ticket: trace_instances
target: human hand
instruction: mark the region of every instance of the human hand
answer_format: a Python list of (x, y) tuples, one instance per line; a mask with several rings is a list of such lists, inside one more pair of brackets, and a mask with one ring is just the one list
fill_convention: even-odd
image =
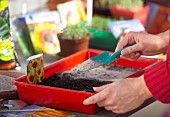
[(159, 54), (165, 52), (167, 48), (169, 39), (169, 31), (166, 31), (166, 32), (156, 35), (154, 35), (142, 32), (130, 32), (118, 43), (115, 51), (116, 51), (122, 48), (127, 45), (134, 43), (137, 43), (125, 49), (121, 52), (121, 57), (128, 58), (126, 59), (134, 60), (138, 59), (141, 55), (149, 55), (147, 56)]
[(96, 104), (100, 107), (104, 107), (107, 110), (111, 111), (115, 113), (124, 113), (132, 110), (138, 107), (147, 99), (152, 96), (145, 84), (143, 76), (139, 77), (141, 78), (132, 78), (122, 79), (113, 83), (101, 86), (102, 87), (95, 87), (94, 90), (99, 93), (97, 93), (94, 95), (84, 100), (83, 104), (86, 105), (92, 104)]

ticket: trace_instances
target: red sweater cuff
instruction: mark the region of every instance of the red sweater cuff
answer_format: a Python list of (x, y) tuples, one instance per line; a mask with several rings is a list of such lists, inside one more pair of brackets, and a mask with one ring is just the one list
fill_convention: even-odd
[(170, 75), (168, 69), (168, 64), (170, 67), (170, 61), (166, 61), (162, 62), (154, 66), (153, 66), (145, 71), (144, 73), (144, 77), (146, 85), (152, 94), (154, 98), (158, 100), (163, 103), (170, 103)]

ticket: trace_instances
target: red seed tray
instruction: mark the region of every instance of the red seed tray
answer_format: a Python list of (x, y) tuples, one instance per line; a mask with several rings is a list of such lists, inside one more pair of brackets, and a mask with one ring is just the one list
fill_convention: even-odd
[[(97, 112), (102, 109), (94, 105), (89, 105), (87, 106), (83, 105), (83, 100), (94, 94), (94, 93), (79, 91), (72, 90), (68, 89), (58, 88), (46, 86), (30, 84), (29, 85), (26, 81), (26, 75), (25, 75), (13, 81), (13, 84), (16, 85), (18, 92), (20, 100), (24, 101), (31, 104), (35, 104), (43, 106), (51, 107), (60, 109), (69, 110), (77, 112), (80, 112), (88, 114), (93, 114)], [(62, 72), (66, 70), (68, 70), (88, 59), (104, 51), (89, 49), (88, 50), (84, 50), (76, 53), (70, 56), (64, 58), (51, 64), (46, 67), (45, 68), (45, 76), (46, 78), (53, 74), (57, 72)], [(154, 63), (158, 63), (158, 59), (144, 58), (143, 59), (142, 57), (135, 61), (131, 61), (123, 59), (119, 59), (121, 60), (115, 62), (110, 63), (113, 64), (130, 67), (135, 68), (144, 68)], [(142, 71), (140, 71), (130, 76), (134, 77), (138, 76), (142, 74)]]

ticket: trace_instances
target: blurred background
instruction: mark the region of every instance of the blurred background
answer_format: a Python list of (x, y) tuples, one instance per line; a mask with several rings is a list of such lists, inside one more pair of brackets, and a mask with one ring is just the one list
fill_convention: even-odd
[[(170, 15), (170, 7), (160, 6), (156, 4), (142, 0), (72, 0), (8, 0), (10, 16), (10, 25), (11, 32), (15, 46), (17, 61), (20, 67), (19, 71), (26, 73), (26, 59), (31, 56), (40, 53), (44, 53), (45, 66), (50, 64), (60, 59), (75, 53), (81, 50), (90, 48), (95, 49), (102, 50), (106, 50), (114, 52), (117, 44), (129, 31), (138, 31), (147, 32), (153, 34), (157, 34), (165, 31), (169, 29)], [(161, 104), (157, 101), (136, 113), (131, 116), (133, 117), (162, 117), (168, 105)], [(161, 59), (166, 56), (162, 54), (160, 55), (153, 56)], [(71, 43), (66, 40), (73, 41)], [(87, 41), (80, 41), (85, 40)]]
[(47, 9), (47, 1), (49, 0), (8, 0), (9, 4), (10, 14), (11, 16), (23, 14), (23, 12), (31, 12), (36, 11), (43, 10)]

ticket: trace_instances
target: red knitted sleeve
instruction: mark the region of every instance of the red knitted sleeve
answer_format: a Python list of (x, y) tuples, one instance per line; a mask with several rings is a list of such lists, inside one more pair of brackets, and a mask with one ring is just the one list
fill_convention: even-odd
[(170, 103), (170, 42), (169, 40), (169, 45), (167, 53), (167, 60), (156, 65), (150, 68), (144, 72), (144, 77), (146, 85), (152, 94), (154, 98), (158, 100), (163, 103)]

